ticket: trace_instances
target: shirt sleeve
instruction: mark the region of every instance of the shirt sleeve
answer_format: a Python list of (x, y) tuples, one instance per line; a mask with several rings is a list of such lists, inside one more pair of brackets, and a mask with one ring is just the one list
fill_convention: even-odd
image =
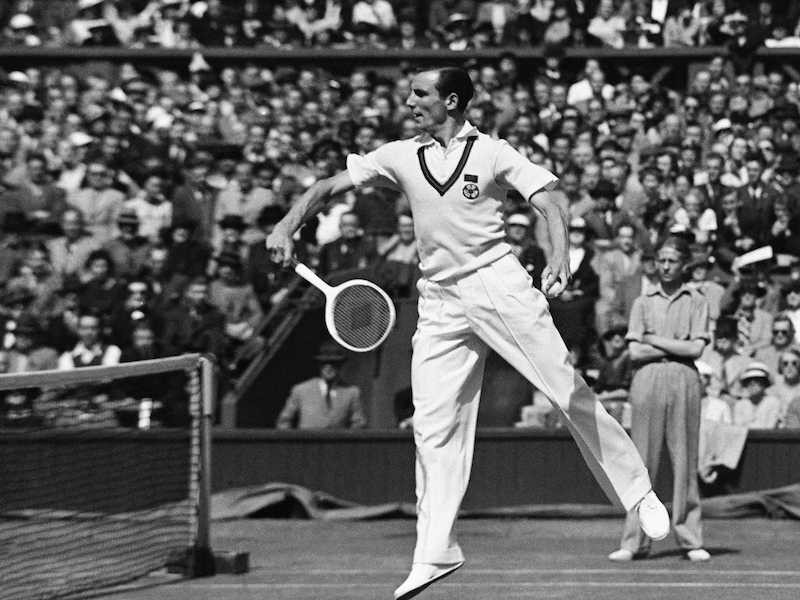
[(631, 341), (641, 342), (645, 332), (645, 328), (643, 304), (643, 295), (634, 300), (629, 318), (628, 331), (626, 335), (626, 340), (630, 342)]
[(523, 156), (504, 140), (499, 140), (495, 164), (494, 177), (496, 182), (505, 189), (514, 189), (520, 193), (525, 200), (529, 200), (532, 195), (543, 189), (552, 190), (559, 179), (551, 172), (533, 163)]
[(348, 173), (355, 187), (369, 186), (384, 187), (399, 191), (399, 184), (392, 166), (393, 158), (397, 157), (398, 149), (396, 144), (392, 143), (384, 145), (365, 155), (349, 154), (346, 161)]
[(701, 339), (707, 342), (710, 338), (710, 332), (709, 303), (706, 297), (698, 294), (694, 309), (691, 316), (690, 336), (689, 340)]

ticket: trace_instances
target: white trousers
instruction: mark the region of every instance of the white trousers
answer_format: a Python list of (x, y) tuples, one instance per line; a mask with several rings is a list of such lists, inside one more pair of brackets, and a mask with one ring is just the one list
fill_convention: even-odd
[(511, 254), (452, 282), (437, 283), (422, 279), (419, 283), (419, 321), (413, 340), (412, 381), (414, 408), (413, 422), (416, 450), (417, 540), (413, 562), (450, 563), (464, 560), (454, 533), (454, 524), (470, 475), (479, 402), (485, 361), (489, 347), (495, 351), (548, 396), (553, 406), (560, 410), (591, 471), (608, 497), (629, 511), (652, 488), (648, 473), (633, 443), (621, 426), (606, 412), (587, 385), (568, 362), (568, 352), (549, 315), (547, 302), (543, 294), (531, 286), (530, 276)]

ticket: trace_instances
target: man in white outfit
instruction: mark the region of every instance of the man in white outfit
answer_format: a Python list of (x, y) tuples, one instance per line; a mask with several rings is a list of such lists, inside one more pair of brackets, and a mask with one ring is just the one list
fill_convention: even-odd
[(528, 161), (507, 143), (482, 134), (463, 117), (474, 90), (467, 72), (455, 67), (422, 72), (414, 77), (407, 103), (423, 133), (415, 138), (388, 143), (365, 156), (349, 155), (345, 171), (312, 185), (265, 241), (274, 258), (288, 265), (293, 251), (292, 235), (335, 196), (359, 186), (384, 186), (403, 192), (411, 203), (421, 268), (418, 327), (413, 340), (412, 380), (416, 450), (417, 540), (410, 576), (394, 591), (395, 600), (407, 600), (463, 565), (464, 557), (455, 537), (454, 524), (470, 475), (483, 370), (488, 349), (494, 349), (544, 393), (562, 414), (586, 461), (605, 493), (628, 510), (637, 509), (643, 531), (652, 538), (661, 539), (670, 532), (667, 511), (655, 495), (646, 469), (629, 437), (617, 422), (607, 414), (587, 385), (569, 364), (567, 350), (550, 317), (546, 297), (532, 286), (530, 277), (511, 252), (505, 239), (502, 206), (507, 190), (517, 189), (547, 221), (553, 252), (542, 276), (542, 288), (549, 297), (561, 294), (570, 276), (565, 218), (547, 193), (558, 181), (552, 173)]

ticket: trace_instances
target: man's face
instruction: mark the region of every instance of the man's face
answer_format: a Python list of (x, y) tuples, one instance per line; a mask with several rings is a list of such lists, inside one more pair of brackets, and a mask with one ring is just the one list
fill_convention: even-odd
[[(773, 324), (772, 333), (772, 337), (773, 345), (777, 347), (785, 347), (790, 345), (793, 340), (793, 332), (790, 323), (785, 321), (778, 321)], [(795, 360), (798, 358), (792, 355)]]
[(74, 211), (67, 211), (62, 215), (61, 226), (65, 236), (69, 239), (76, 239), (80, 236), (82, 229), (82, 221), (79, 215)]
[(717, 182), (721, 176), (722, 168), (722, 161), (717, 158), (712, 158), (707, 161), (707, 172), (710, 182)]
[(412, 81), (411, 90), (406, 103), (420, 129), (429, 133), (433, 133), (446, 121), (448, 108), (455, 109), (456, 105), (455, 96), (451, 95), (448, 99), (442, 99), (435, 86), (438, 80), (438, 73), (434, 71), (427, 71), (415, 75)]
[(357, 237), (359, 232), (359, 220), (357, 216), (353, 214), (343, 214), (340, 220), (340, 232), (343, 239), (353, 239)]
[(561, 188), (567, 197), (572, 198), (578, 194), (580, 187), (580, 182), (577, 173), (571, 172), (566, 172), (561, 179)]
[(662, 282), (669, 283), (675, 283), (680, 281), (683, 265), (683, 261), (678, 251), (673, 248), (667, 247), (659, 250), (657, 257), (657, 263), (659, 275)]
[(185, 293), (185, 297), (190, 304), (194, 306), (198, 306), (205, 301), (207, 297), (208, 287), (205, 283), (196, 282), (189, 285)]
[(100, 330), (100, 321), (96, 316), (84, 315), (79, 319), (78, 326), (78, 335), (82, 343), (87, 346), (92, 346), (99, 340)]
[(33, 159), (28, 162), (28, 174), (31, 181), (36, 184), (42, 184), (46, 182), (47, 174), (44, 162), (39, 159)]
[(554, 140), (551, 152), (554, 159), (558, 161), (562, 161), (566, 160), (569, 152), (570, 146), (569, 140), (562, 137), (560, 137)]
[(761, 178), (762, 170), (761, 164), (757, 161), (753, 160), (746, 163), (746, 169), (748, 177), (748, 180), (751, 185), (755, 185), (759, 183)]
[(253, 188), (253, 172), (252, 165), (248, 163), (238, 163), (235, 172), (235, 177), (241, 190), (246, 192)]
[(742, 293), (740, 297), (739, 304), (740, 308), (749, 309), (756, 307), (757, 296), (753, 293), (748, 291)]
[(624, 226), (619, 229), (617, 236), (617, 247), (623, 252), (627, 254), (633, 251), (634, 247), (634, 232), (632, 228), (627, 226)]
[(735, 194), (729, 194), (724, 196), (722, 200), (722, 206), (723, 212), (727, 214), (731, 214), (735, 212), (739, 206), (739, 201)]
[(734, 344), (734, 340), (724, 337), (716, 337), (714, 344), (716, 350), (722, 354), (726, 354), (732, 351)]
[(333, 382), (338, 378), (339, 372), (339, 365), (335, 363), (325, 362), (320, 365), (320, 375), (325, 382), (329, 383)]

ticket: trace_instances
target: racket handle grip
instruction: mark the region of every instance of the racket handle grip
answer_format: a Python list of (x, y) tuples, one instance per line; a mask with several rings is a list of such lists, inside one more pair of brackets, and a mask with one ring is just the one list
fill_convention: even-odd
[(330, 290), (330, 286), (326, 283), (315, 273), (307, 266), (303, 263), (297, 262), (294, 267), (295, 271), (298, 275), (323, 292), (326, 293)]

